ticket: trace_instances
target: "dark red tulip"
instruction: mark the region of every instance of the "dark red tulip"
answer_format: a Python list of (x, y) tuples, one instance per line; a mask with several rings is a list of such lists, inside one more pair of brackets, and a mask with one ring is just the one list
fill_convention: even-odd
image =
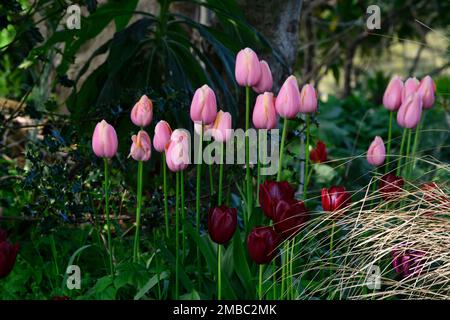
[(247, 246), (250, 256), (255, 263), (260, 264), (266, 264), (270, 262), (274, 257), (276, 253), (276, 250), (281, 240), (279, 235), (272, 227), (268, 226), (266, 227), (255, 227), (249, 234), (247, 238)]
[(310, 158), (311, 162), (316, 163), (322, 163), (327, 161), (327, 152), (325, 143), (319, 140), (316, 145), (316, 148), (312, 149), (310, 152)]
[(211, 239), (215, 242), (219, 244), (224, 244), (229, 241), (232, 237), (236, 229), (237, 225), (237, 208), (230, 208), (222, 204), (221, 206), (210, 209), (208, 216), (208, 231)]
[(288, 182), (277, 182), (266, 180), (264, 183), (260, 185), (259, 201), (262, 209), (266, 216), (273, 220), (275, 211), (279, 201), (282, 200), (288, 201), (294, 198), (295, 191), (292, 187)]
[(278, 204), (275, 212), (274, 219), (274, 227), (277, 232), (285, 238), (291, 237), (297, 233), (303, 226), (306, 222), (308, 218), (308, 212), (306, 207), (303, 201), (298, 201), (294, 199), (287, 201), (281, 200)]
[(349, 192), (347, 192), (343, 186), (333, 186), (328, 189), (326, 188), (322, 188), (321, 197), (323, 210), (333, 212), (343, 209), (348, 206), (351, 202), (351, 196)]
[(390, 173), (383, 175), (380, 179), (379, 186), (379, 190), (383, 199), (388, 200), (396, 197), (401, 191), (404, 184), (404, 182), (403, 178), (395, 175), (391, 173)]
[(409, 276), (415, 275), (419, 275), (423, 271), (424, 265), (424, 252), (410, 249), (405, 250), (393, 250), (392, 254), (393, 258), (393, 266), (395, 271), (399, 274), (401, 278), (405, 278)]
[(7, 234), (4, 230), (0, 230), (0, 279), (6, 277), (11, 271), (15, 263), (18, 251), (19, 251), (19, 244), (11, 244), (7, 239)]

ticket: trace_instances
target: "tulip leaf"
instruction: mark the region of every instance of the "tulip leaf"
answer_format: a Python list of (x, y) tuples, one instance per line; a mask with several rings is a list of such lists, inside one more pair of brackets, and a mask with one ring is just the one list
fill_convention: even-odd
[(149, 279), (147, 283), (138, 291), (134, 297), (134, 300), (140, 300), (143, 296), (147, 294), (147, 292), (153, 288), (159, 281), (167, 279), (169, 275), (166, 271), (164, 271), (159, 274), (154, 275), (153, 277)]
[[(236, 273), (246, 290), (246, 292), (253, 292), (252, 281), (252, 274), (249, 267), (248, 263), (248, 259), (246, 254), (244, 250), (244, 246), (246, 241), (242, 239), (240, 232), (236, 232), (232, 240), (233, 256), (234, 268)], [(245, 240), (245, 233), (244, 238)]]

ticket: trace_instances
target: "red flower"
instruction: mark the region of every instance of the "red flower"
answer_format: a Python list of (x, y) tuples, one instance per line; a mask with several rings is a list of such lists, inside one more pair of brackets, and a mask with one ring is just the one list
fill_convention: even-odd
[(19, 244), (11, 244), (7, 239), (7, 234), (4, 230), (0, 230), (0, 279), (6, 277), (11, 271), (15, 263), (18, 251), (19, 251)]
[(281, 200), (278, 204), (275, 212), (274, 219), (274, 227), (277, 232), (285, 238), (291, 237), (297, 233), (303, 226), (306, 222), (308, 218), (308, 212), (306, 207), (303, 201), (299, 201), (292, 199), (291, 201), (287, 201)]
[(379, 186), (379, 190), (383, 198), (383, 199), (388, 200), (396, 197), (402, 190), (403, 184), (404, 186), (404, 181), (402, 177), (397, 176), (391, 173), (390, 173), (383, 175), (380, 179)]
[(250, 256), (255, 263), (260, 264), (266, 264), (270, 262), (273, 258), (275, 256), (275, 252), (280, 242), (280, 238), (273, 228), (268, 226), (269, 227), (255, 227), (250, 233), (247, 238), (247, 246)]
[(316, 145), (316, 148), (312, 149), (310, 152), (310, 158), (311, 162), (316, 163), (322, 163), (327, 161), (327, 152), (325, 143), (319, 140)]
[(321, 197), (323, 210), (333, 212), (343, 209), (348, 206), (351, 202), (351, 195), (347, 192), (343, 186), (333, 186), (328, 189), (326, 188), (322, 188)]
[(283, 200), (288, 201), (294, 198), (295, 191), (292, 187), (288, 182), (276, 182), (267, 180), (262, 184), (260, 186), (259, 201), (262, 209), (266, 216), (273, 220), (274, 214), (279, 201)]
[(210, 209), (208, 216), (208, 231), (211, 239), (215, 242), (219, 244), (223, 244), (229, 241), (232, 237), (236, 229), (237, 225), (237, 208), (229, 208), (225, 205), (221, 205), (221, 206)]

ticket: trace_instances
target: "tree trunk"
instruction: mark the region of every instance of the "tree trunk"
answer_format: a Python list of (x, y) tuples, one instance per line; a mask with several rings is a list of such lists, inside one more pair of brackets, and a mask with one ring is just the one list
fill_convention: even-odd
[(299, 40), (299, 31), (302, 0), (286, 0), (282, 1), (276, 0), (238, 0), (238, 4), (242, 7), (245, 16), (248, 22), (266, 37), (272, 46), (279, 51), (286, 64), (286, 67), (277, 61), (273, 54), (262, 56), (269, 64), (271, 68), (274, 80), (274, 89), (277, 91), (287, 76), (292, 73), (295, 65)]

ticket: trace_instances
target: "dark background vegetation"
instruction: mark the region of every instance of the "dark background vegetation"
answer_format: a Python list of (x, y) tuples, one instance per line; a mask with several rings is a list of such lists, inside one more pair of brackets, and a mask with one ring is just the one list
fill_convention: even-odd
[[(435, 79), (438, 89), (436, 107), (425, 114), (424, 132), (419, 149), (425, 155), (448, 162), (449, 118), (448, 110), (450, 50), (449, 45), (450, 2), (423, 0), (368, 1), (232, 0), (181, 1), (93, 0), (68, 2), (48, 0), (27, 1), (3, 0), (0, 6), (0, 226), (10, 230), (18, 242), (33, 242), (35, 246), (23, 246), (22, 257), (9, 283), (0, 283), (0, 298), (45, 298), (62, 292), (60, 274), (70, 256), (78, 250), (99, 250), (85, 245), (91, 235), (90, 222), (102, 210), (101, 163), (91, 152), (90, 139), (95, 124), (103, 118), (115, 126), (119, 137), (119, 155), (113, 162), (113, 186), (112, 205), (116, 216), (116, 235), (125, 238), (133, 215), (135, 179), (136, 163), (127, 159), (131, 136), (135, 130), (129, 118), (130, 109), (142, 94), (147, 94), (154, 102), (154, 119), (149, 131), (152, 136), (154, 124), (163, 118), (173, 126), (192, 129), (188, 111), (193, 91), (206, 82), (216, 91), (220, 108), (232, 113), (234, 127), (243, 127), (243, 96), (234, 79), (234, 61), (236, 53), (244, 47), (250, 47), (269, 62), (274, 75), (274, 90), (278, 89), (288, 74), (295, 74), (301, 83), (311, 82), (318, 88), (321, 101), (313, 132), (313, 142), (320, 138), (327, 144), (330, 160), (358, 156), (364, 152), (375, 135), (387, 136), (387, 113), (380, 105), (383, 92), (390, 77), (395, 74), (422, 77), (428, 73)], [(150, 162), (145, 168), (145, 234), (150, 235), (163, 223), (161, 196), (160, 157), (155, 151)], [(350, 163), (321, 167), (311, 192), (316, 192), (324, 184), (351, 182), (350, 189), (357, 190), (368, 183), (370, 169), (363, 158), (357, 158)], [(111, 283), (98, 282), (85, 295), (89, 297), (130, 297), (131, 284), (138, 287), (149, 271), (130, 265), (119, 293), (105, 290)], [(294, 185), (299, 184), (298, 167), (302, 159), (299, 149), (303, 123), (299, 118), (290, 137), (288, 167), (282, 175)], [(231, 202), (239, 202), (240, 168), (228, 168), (225, 186)], [(80, 30), (68, 30), (65, 26), (66, 7), (73, 3), (80, 4), (83, 16)], [(369, 31), (365, 26), (367, 5), (376, 4), (381, 8), (382, 29)], [(188, 171), (187, 204), (192, 203), (195, 170)], [(415, 176), (432, 179), (436, 172), (429, 173), (425, 165)], [(214, 200), (214, 196), (202, 199), (205, 211)], [(102, 271), (92, 269), (88, 274), (95, 280)], [(394, 132), (396, 148), (401, 131), (397, 126)], [(91, 254), (88, 259), (101, 259), (101, 255)]]

